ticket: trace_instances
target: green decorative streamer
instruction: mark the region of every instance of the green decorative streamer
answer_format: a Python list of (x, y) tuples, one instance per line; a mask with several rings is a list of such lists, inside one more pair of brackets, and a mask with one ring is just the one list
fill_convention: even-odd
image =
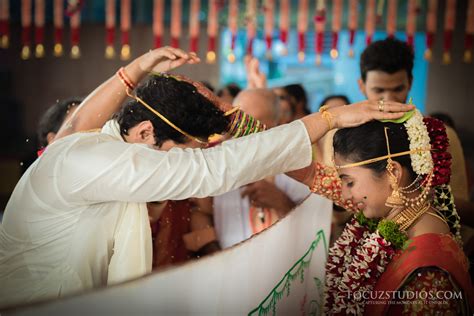
[[(319, 230), (316, 235), (316, 239), (312, 242), (310, 247), (302, 257), (286, 272), (284, 276), (260, 304), (247, 315), (257, 315), (262, 316), (268, 315), (272, 310), (272, 314), (275, 315), (277, 302), (282, 299), (284, 292), (289, 297), (291, 284), (299, 275), (301, 282), (304, 282), (304, 273), (311, 261), (313, 252), (322, 240), (326, 255), (328, 252), (328, 247), (325, 235), (323, 230)], [(322, 284), (319, 279), (315, 278), (318, 290), (322, 290)], [(314, 308), (318, 310), (318, 305)], [(322, 300), (322, 291), (321, 294), (321, 302)], [(311, 301), (312, 303), (316, 301)]]

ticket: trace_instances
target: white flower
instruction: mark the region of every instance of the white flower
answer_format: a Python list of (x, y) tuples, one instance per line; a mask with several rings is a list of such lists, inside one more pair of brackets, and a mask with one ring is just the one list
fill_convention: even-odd
[[(405, 125), (410, 143), (410, 150), (431, 149), (429, 133), (423, 121), (423, 117), (419, 111), (415, 109), (414, 115), (406, 122), (403, 124)], [(410, 154), (411, 161), (412, 167), (415, 173), (420, 174), (426, 174), (430, 173), (433, 168), (433, 162), (430, 151), (426, 150), (419, 152)]]

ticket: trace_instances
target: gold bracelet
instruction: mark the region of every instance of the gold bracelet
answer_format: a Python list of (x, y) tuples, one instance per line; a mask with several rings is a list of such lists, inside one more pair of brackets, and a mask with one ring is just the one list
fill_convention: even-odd
[(328, 110), (329, 106), (327, 105), (323, 105), (319, 110), (319, 111), (324, 119), (326, 120), (328, 124), (329, 130), (332, 130), (334, 126), (333, 126), (332, 122), (333, 116)]

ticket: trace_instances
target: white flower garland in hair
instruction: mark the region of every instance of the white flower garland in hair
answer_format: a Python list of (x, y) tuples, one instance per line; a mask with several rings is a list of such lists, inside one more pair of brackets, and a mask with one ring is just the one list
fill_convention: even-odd
[[(427, 129), (423, 121), (423, 117), (421, 113), (416, 109), (415, 109), (412, 117), (406, 122), (403, 124), (405, 125), (410, 143), (410, 150), (414, 150), (421, 149), (431, 148), (429, 134)], [(423, 151), (419, 152), (410, 154), (411, 162), (413, 170), (416, 174), (423, 175), (430, 173), (434, 166), (432, 158), (430, 151)]]

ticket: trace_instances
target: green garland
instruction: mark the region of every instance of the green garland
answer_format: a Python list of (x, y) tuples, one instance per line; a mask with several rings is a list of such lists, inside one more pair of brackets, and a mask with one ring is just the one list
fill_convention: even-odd
[(366, 217), (362, 212), (358, 212), (355, 216), (360, 225), (367, 227), (370, 232), (378, 231), (381, 236), (386, 240), (392, 244), (396, 249), (402, 249), (408, 240), (406, 233), (401, 231), (398, 224), (390, 220), (382, 219), (383, 220), (375, 219), (370, 219)]

